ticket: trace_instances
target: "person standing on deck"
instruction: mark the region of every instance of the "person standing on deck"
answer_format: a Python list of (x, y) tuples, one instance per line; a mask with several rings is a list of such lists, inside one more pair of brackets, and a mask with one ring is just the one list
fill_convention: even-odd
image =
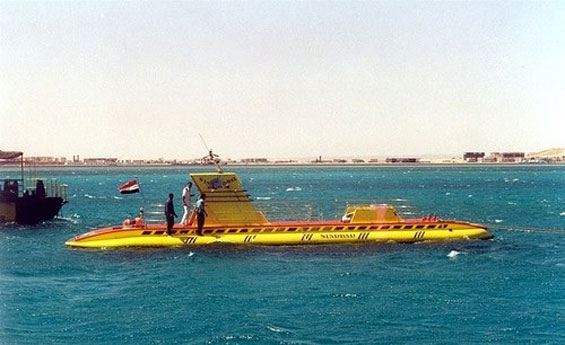
[(196, 203), (197, 223), (198, 227), (196, 233), (200, 236), (202, 236), (202, 231), (205, 220), (205, 217), (208, 216), (208, 215), (205, 209), (205, 205), (206, 193), (201, 193), (200, 197)]
[(167, 222), (167, 227), (166, 234), (171, 236), (171, 232), (174, 224), (174, 218), (179, 216), (175, 213), (173, 200), (174, 194), (170, 193), (168, 199), (165, 204), (165, 208), (164, 211)]
[(181, 222), (181, 224), (186, 225), (188, 225), (191, 209), (190, 211), (191, 201), (191, 197), (195, 195), (191, 193), (192, 182), (188, 182), (186, 186), (183, 188), (182, 197), (184, 212)]

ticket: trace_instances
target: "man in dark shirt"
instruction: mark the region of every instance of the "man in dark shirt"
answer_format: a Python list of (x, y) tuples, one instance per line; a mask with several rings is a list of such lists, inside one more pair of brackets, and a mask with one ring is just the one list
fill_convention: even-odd
[(167, 229), (166, 231), (167, 235), (171, 235), (171, 231), (173, 227), (174, 223), (174, 218), (179, 216), (175, 213), (173, 201), (174, 194), (170, 193), (168, 199), (165, 204), (165, 208), (164, 211), (167, 222)]
[(202, 193), (196, 204), (197, 222), (197, 229), (196, 233), (200, 236), (204, 235), (203, 234), (202, 232), (204, 223), (205, 221), (205, 217), (208, 215), (205, 209), (205, 204), (206, 194)]

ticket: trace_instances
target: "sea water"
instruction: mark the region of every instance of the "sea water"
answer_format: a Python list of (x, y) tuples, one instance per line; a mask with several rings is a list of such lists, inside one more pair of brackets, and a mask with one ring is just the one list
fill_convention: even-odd
[[(285, 217), (275, 205), (294, 204), (293, 216), (314, 219), (340, 217), (347, 202), (394, 202), (407, 217), (436, 213), (441, 217), (489, 224), (495, 239), (409, 244), (388, 243), (274, 247), (217, 245), (206, 247), (92, 250), (66, 248), (64, 241), (74, 236), (99, 227), (120, 224), (123, 219), (137, 216), (141, 205), (163, 204), (169, 192), (175, 193), (177, 212), (182, 217), (180, 195), (190, 173), (204, 170), (190, 167), (142, 168), (73, 168), (37, 170), (36, 175), (54, 177), (69, 185), (69, 201), (59, 219), (35, 226), (10, 226), (0, 229), (0, 344), (356, 344), (401, 343), (484, 344), (565, 343), (565, 167), (556, 165), (524, 166), (285, 167), (225, 167), (238, 173), (247, 190), (272, 217)], [(118, 186), (138, 177), (143, 194), (119, 195)], [(0, 168), (0, 178), (17, 177), (18, 169)]]

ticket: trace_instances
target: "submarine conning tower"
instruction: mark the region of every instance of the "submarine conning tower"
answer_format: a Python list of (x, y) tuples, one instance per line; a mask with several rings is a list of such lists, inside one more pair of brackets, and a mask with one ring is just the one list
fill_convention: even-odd
[(239, 226), (248, 226), (269, 225), (270, 223), (262, 212), (258, 211), (253, 204), (249, 194), (242, 187), (242, 183), (236, 173), (218, 173), (196, 173), (190, 174), (194, 184), (200, 193), (206, 193), (206, 210), (208, 214), (206, 218), (206, 226), (232, 226), (236, 224)]

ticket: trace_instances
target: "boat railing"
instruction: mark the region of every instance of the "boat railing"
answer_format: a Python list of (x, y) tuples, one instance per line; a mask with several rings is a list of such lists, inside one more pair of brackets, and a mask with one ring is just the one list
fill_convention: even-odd
[(13, 202), (20, 196), (23, 194), (23, 184), (21, 179), (13, 179), (10, 178), (6, 179), (0, 180), (0, 200), (4, 201)]
[(146, 205), (146, 207), (140, 211), (141, 215), (144, 220), (144, 222), (149, 224), (149, 223), (153, 224), (162, 223), (165, 221), (164, 214), (163, 209), (164, 211), (164, 204), (149, 204), (151, 205)]
[(424, 215), (418, 208), (410, 204), (409, 200), (403, 199), (394, 199), (378, 200), (374, 199), (372, 200), (355, 200), (353, 201), (349, 200), (345, 201), (345, 207), (341, 206), (341, 215), (343, 215), (345, 209), (349, 207), (354, 207), (374, 205), (380, 205), (384, 204), (393, 206), (398, 214), (404, 219), (415, 218), (420, 218)]
[(302, 221), (321, 220), (323, 215), (322, 209), (320, 204), (313, 201), (295, 200), (276, 201), (268, 200), (255, 200), (254, 205), (271, 221), (291, 221), (295, 220)]
[(43, 189), (40, 193), (44, 192), (46, 197), (60, 197), (66, 202), (68, 199), (68, 184), (59, 184), (56, 178), (26, 178), (25, 189), (22, 184), (22, 193), (27, 193), (31, 195), (39, 193), (37, 189), (39, 184), (38, 181), (41, 181), (43, 185)]
[(383, 204), (392, 205), (400, 216), (405, 219), (412, 218), (419, 218), (422, 214), (416, 207), (410, 204), (408, 200), (401, 199), (385, 200), (368, 199), (356, 200), (344, 200), (336, 199), (331, 202), (322, 204), (318, 202), (305, 200), (254, 200), (254, 205), (271, 221), (284, 221), (301, 220), (306, 221), (328, 219), (341, 219), (344, 214), (347, 207), (354, 206), (362, 206)]

